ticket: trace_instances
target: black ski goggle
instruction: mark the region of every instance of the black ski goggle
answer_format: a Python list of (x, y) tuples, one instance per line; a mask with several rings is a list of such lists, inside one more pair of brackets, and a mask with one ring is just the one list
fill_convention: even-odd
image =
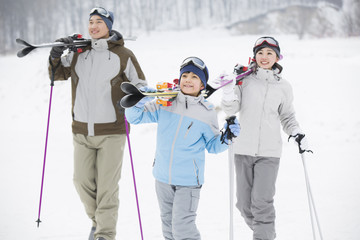
[(110, 12), (105, 9), (105, 8), (100, 7), (96, 7), (94, 8), (90, 11), (90, 15), (93, 14), (95, 14), (96, 13), (109, 19), (112, 21), (114, 20), (111, 17)]
[(266, 42), (269, 45), (275, 47), (279, 47), (279, 46), (278, 42), (273, 38), (271, 37), (262, 37), (258, 39), (255, 43), (254, 47), (257, 47), (262, 45)]

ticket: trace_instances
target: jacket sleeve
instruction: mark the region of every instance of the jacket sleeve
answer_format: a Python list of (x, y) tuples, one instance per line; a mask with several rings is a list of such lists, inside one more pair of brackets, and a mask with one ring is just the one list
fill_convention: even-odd
[(130, 108), (126, 108), (125, 110), (125, 114), (127, 119), (129, 123), (133, 124), (152, 123), (158, 122), (159, 114), (159, 105), (154, 101), (145, 104), (145, 106), (141, 108), (135, 106)]
[(54, 80), (67, 80), (71, 75), (71, 71), (70, 67), (73, 57), (74, 53), (72, 52), (70, 52), (70, 53), (60, 58), (51, 59), (53, 58), (49, 57), (48, 69), (50, 81), (52, 77), (52, 69), (55, 68), (55, 71)]
[(126, 67), (124, 71), (125, 74), (128, 80), (138, 88), (147, 85), (147, 80), (146, 82), (145, 76), (134, 54), (129, 50), (129, 57), (127, 60)]
[(224, 151), (228, 149), (228, 145), (224, 143), (221, 143), (221, 139), (220, 141), (221, 136), (218, 125), (218, 121), (217, 116), (215, 110), (213, 120), (210, 124), (208, 129), (205, 131), (204, 136), (206, 143), (206, 148), (209, 153), (219, 153)]
[(291, 85), (287, 83), (285, 88), (283, 92), (284, 92), (284, 97), (282, 102), (279, 108), (279, 113), (280, 119), (284, 132), (290, 135), (295, 131), (301, 132), (300, 128), (295, 116), (295, 111), (293, 105), (293, 93)]
[(228, 149), (228, 145), (225, 143), (221, 143), (220, 137), (221, 139), (221, 135), (220, 133), (218, 134), (213, 136), (206, 144), (206, 148), (209, 153), (220, 153)]

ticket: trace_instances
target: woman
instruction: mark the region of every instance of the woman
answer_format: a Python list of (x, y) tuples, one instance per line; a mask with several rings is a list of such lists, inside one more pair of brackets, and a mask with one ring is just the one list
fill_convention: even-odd
[(293, 106), (293, 95), (291, 86), (281, 75), (282, 67), (277, 63), (281, 59), (279, 42), (272, 37), (261, 37), (255, 43), (253, 50), (254, 58), (251, 66), (254, 72), (242, 80), (239, 85), (228, 85), (223, 88), (222, 107), (229, 116), (239, 112), (239, 120), (241, 128), (241, 133), (234, 141), (234, 153), (236, 177), (237, 199), (236, 205), (248, 226), (253, 230), (254, 240), (272, 240), (276, 238), (275, 225), (275, 211), (274, 206), (275, 184), (277, 176), (282, 147), (282, 142), (280, 132), (280, 124), (287, 134), (294, 137), (299, 143), (300, 148), (304, 150), (307, 148), (306, 140), (295, 117), (295, 112)]

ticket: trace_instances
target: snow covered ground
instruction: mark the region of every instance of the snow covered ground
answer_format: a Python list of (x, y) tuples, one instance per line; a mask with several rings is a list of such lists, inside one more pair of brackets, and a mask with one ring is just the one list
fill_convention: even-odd
[[(36, 227), (39, 199), (50, 88), (47, 73), (47, 60), (49, 49), (37, 51), (21, 59), (13, 55), (0, 57), (1, 74), (0, 85), (0, 144), (1, 148), (0, 169), (0, 239), (22, 240), (27, 239), (79, 240), (87, 238), (91, 223), (88, 219), (72, 183), (73, 160), (72, 153), (70, 81), (58, 82), (54, 86), (44, 189), (40, 228)], [(325, 240), (358, 240), (360, 236), (360, 157), (357, 151), (360, 146), (360, 83), (358, 73), (360, 66), (360, 38), (340, 39), (306, 40), (300, 41), (294, 36), (277, 36), (284, 58), (280, 63), (284, 66), (283, 76), (291, 82), (294, 90), (297, 117), (311, 144), (314, 154), (306, 155), (311, 185), (323, 233)], [(136, 42), (126, 42), (126, 46), (133, 50), (139, 61), (149, 82), (153, 86), (159, 81), (171, 81), (179, 75), (179, 65), (184, 58), (194, 55), (202, 58), (207, 64), (212, 79), (224, 71), (230, 73), (237, 62), (246, 64), (252, 53), (252, 45), (258, 36), (231, 36), (223, 30), (194, 30), (183, 32), (160, 32), (139, 36)], [(287, 142), (284, 134), (284, 145), (277, 185), (277, 192), (275, 202), (277, 213), (277, 240), (311, 240), (312, 236), (302, 161), (295, 145)], [(217, 155), (207, 154), (206, 174), (199, 207), (197, 224), (204, 240), (228, 239), (229, 206), (228, 191), (228, 171), (227, 152)], [(155, 124), (132, 126), (131, 141), (141, 213), (144, 239), (162, 239), (161, 234), (159, 213), (151, 171), (155, 145)], [(129, 155), (126, 149), (120, 186), (120, 204), (117, 239), (141, 239), (139, 229)], [(252, 239), (251, 233), (235, 208), (235, 239)], [(212, 95), (209, 100), (219, 105), (221, 92)], [(224, 123), (224, 113), (219, 111), (219, 125)]]

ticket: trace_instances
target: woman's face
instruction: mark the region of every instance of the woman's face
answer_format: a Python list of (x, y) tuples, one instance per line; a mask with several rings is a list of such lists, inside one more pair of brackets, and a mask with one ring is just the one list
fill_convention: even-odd
[(266, 48), (263, 48), (257, 52), (255, 58), (257, 65), (264, 69), (271, 69), (274, 64), (279, 60), (274, 50), (270, 49), (272, 48), (264, 47)]
[(107, 38), (109, 37), (109, 30), (106, 24), (101, 17), (97, 15), (93, 15), (89, 20), (88, 30), (91, 37), (92, 38), (94, 39)]

